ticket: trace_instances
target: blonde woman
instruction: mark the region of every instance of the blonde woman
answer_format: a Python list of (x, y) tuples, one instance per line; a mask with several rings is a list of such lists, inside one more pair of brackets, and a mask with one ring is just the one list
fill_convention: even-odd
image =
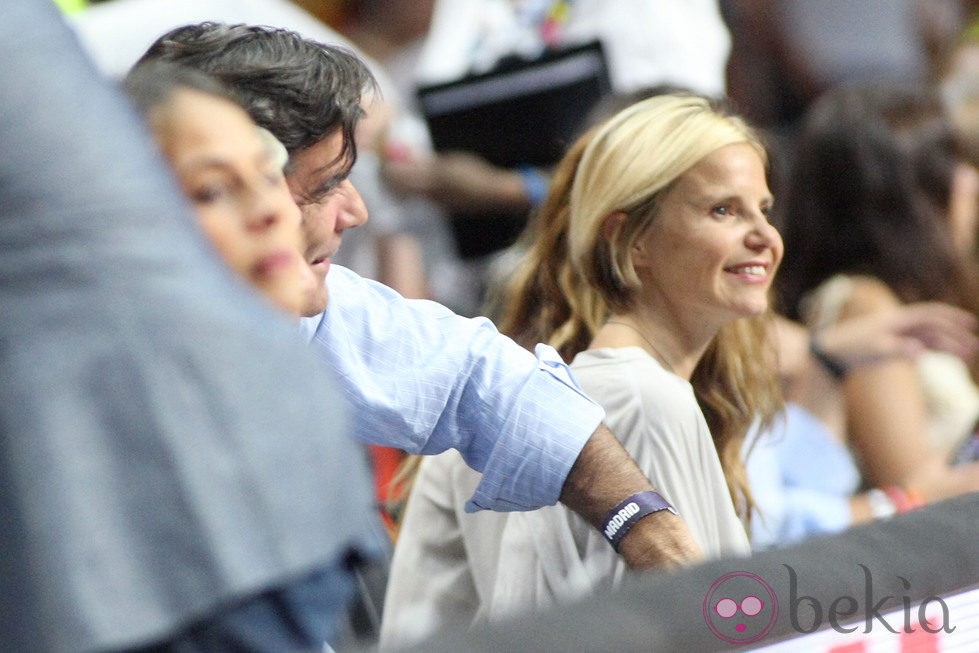
[[(502, 328), (519, 336), (539, 328), (552, 344), (574, 357), (572, 368), (584, 391), (602, 404), (623, 443), (647, 473), (659, 479), (660, 490), (687, 521), (707, 556), (744, 555), (750, 551), (743, 520), (751, 512), (752, 500), (740, 451), (753, 421), (769, 422), (781, 407), (774, 353), (768, 349), (769, 289), (783, 254), (781, 237), (767, 219), (774, 200), (767, 185), (765, 148), (748, 125), (695, 96), (667, 95), (646, 100), (622, 111), (594, 132), (577, 163), (565, 203), (557, 186), (549, 210), (539, 217), (567, 244), (566, 254), (549, 247), (535, 247), (513, 283), (511, 309)], [(505, 529), (491, 614), (568, 599), (616, 582), (626, 572), (601, 534), (586, 534), (577, 519), (559, 509), (549, 508), (524, 517), (511, 516)], [(536, 291), (539, 269), (556, 270), (559, 292), (550, 295)], [(535, 304), (554, 308), (549, 324), (535, 324), (528, 308)]]
[[(634, 104), (582, 137), (558, 167), (549, 197), (537, 219), (540, 237), (517, 272), (501, 329), (523, 343), (547, 341), (569, 359), (582, 390), (602, 404), (613, 429), (646, 473), (654, 474), (661, 494), (680, 512), (707, 556), (748, 554), (749, 546), (742, 520), (753, 505), (739, 448), (754, 420), (768, 421), (781, 407), (774, 362), (766, 347), (769, 286), (782, 257), (781, 239), (767, 218), (773, 200), (766, 182), (766, 151), (750, 128), (697, 96), (665, 95)], [(472, 482), (466, 473), (457, 474), (458, 458), (424, 463), (400, 534), (387, 598), (382, 644), (404, 643), (444, 616), (440, 613), (455, 603), (454, 614), (467, 611), (488, 616), (571, 598), (619, 579), (627, 569), (602, 535), (571, 514), (553, 507), (491, 523), (459, 518), (462, 544), (452, 548), (452, 487)], [(420, 565), (430, 572), (425, 589), (411, 580)]]
[[(749, 549), (743, 525), (753, 504), (738, 451), (753, 420), (767, 423), (781, 406), (774, 357), (768, 354), (764, 331), (770, 325), (767, 289), (781, 257), (781, 241), (766, 219), (772, 200), (764, 180), (764, 150), (749, 127), (694, 96), (666, 96), (638, 103), (578, 139), (557, 167), (548, 199), (523, 239), (529, 249), (506, 291), (500, 328), (528, 348), (542, 341), (552, 343), (568, 361), (584, 391), (602, 403), (618, 436), (688, 523), (707, 556), (746, 554)], [(626, 571), (602, 536), (563, 509), (547, 508), (529, 514), (466, 514), (464, 504), (479, 480), (454, 451), (422, 461), (405, 511), (388, 585), (381, 637), (383, 647), (409, 644), (444, 627), (563, 601), (617, 582)], [(975, 352), (974, 319), (945, 305), (912, 305), (876, 319), (849, 320), (820, 334), (820, 344), (838, 363), (851, 367), (936, 347), (959, 353)], [(807, 336), (799, 329), (800, 351), (777, 372), (803, 373)]]

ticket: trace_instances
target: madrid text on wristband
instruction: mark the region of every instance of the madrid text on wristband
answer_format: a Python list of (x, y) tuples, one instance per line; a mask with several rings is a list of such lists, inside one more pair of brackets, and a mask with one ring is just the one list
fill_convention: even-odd
[(678, 514), (671, 504), (657, 492), (649, 490), (633, 494), (610, 511), (603, 525), (602, 533), (615, 550), (618, 551), (621, 540), (634, 525), (645, 516), (666, 509), (674, 514)]

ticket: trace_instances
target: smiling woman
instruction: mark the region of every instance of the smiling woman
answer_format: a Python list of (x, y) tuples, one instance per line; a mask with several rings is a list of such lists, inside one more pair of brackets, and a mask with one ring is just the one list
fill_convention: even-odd
[(216, 82), (201, 73), (165, 63), (150, 63), (137, 66), (126, 79), (127, 91), (144, 114), (165, 157), (171, 165), (182, 188), (194, 208), (200, 227), (228, 265), (290, 315), (299, 313), (316, 283), (301, 255), (300, 211), (292, 200), (282, 170), (286, 160), (285, 148), (269, 133), (257, 127), (232, 97)]
[[(765, 149), (748, 125), (704, 99), (687, 95), (663, 95), (634, 104), (584, 136), (565, 158), (549, 198), (537, 220), (537, 238), (509, 288), (510, 308), (500, 327), (524, 342), (541, 338), (562, 349), (584, 390), (601, 403), (622, 442), (687, 521), (708, 557), (749, 552), (743, 521), (751, 512), (752, 501), (740, 449), (754, 420), (767, 423), (781, 407), (773, 355), (764, 329), (770, 318), (769, 290), (783, 253), (782, 239), (767, 219), (774, 200), (767, 184)], [(511, 605), (565, 600), (620, 578), (625, 569), (609, 554), (601, 539), (585, 533), (573, 515), (552, 508), (509, 518), (504, 540), (532, 543), (499, 583), (512, 587), (497, 597), (493, 612), (509, 612)], [(539, 580), (513, 583), (521, 575)]]
[[(753, 504), (740, 447), (755, 420), (767, 424), (781, 407), (774, 355), (765, 329), (770, 322), (769, 289), (783, 254), (782, 238), (768, 220), (773, 199), (766, 180), (766, 152), (749, 126), (696, 95), (663, 95), (634, 104), (585, 134), (573, 145), (555, 171), (551, 191), (525, 238), (531, 246), (508, 288), (500, 329), (527, 347), (546, 341), (567, 358), (582, 389), (605, 408), (607, 423), (646, 474), (657, 480), (659, 493), (680, 512), (707, 557), (746, 555), (750, 550), (744, 522)], [(385, 603), (382, 642), (405, 642), (426, 628), (435, 629), (446, 612), (461, 618), (496, 617), (573, 599), (621, 581), (627, 569), (600, 533), (559, 505), (501, 517), (463, 514), (453, 502), (476, 480), (462, 466), (461, 458), (442, 457), (422, 462), (400, 531)], [(621, 506), (623, 518), (647, 508), (638, 503)], [(462, 542), (446, 541), (447, 533), (457, 533)], [(663, 508), (665, 503), (653, 497), (648, 506)]]

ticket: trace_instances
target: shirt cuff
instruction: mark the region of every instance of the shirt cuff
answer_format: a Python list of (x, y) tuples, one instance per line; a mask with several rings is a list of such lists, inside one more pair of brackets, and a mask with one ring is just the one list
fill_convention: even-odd
[(520, 405), (497, 442), (484, 470), (482, 480), (465, 508), (470, 512), (486, 508), (499, 511), (529, 510), (557, 503), (565, 481), (585, 444), (606, 416), (604, 410), (586, 395), (577, 383), (568, 367), (552, 347), (538, 344), (535, 352), (538, 363), (520, 393)]

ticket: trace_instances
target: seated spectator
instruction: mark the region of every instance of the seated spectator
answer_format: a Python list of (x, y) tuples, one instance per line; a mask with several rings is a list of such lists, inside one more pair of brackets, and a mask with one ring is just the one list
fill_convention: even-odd
[[(582, 388), (603, 404), (612, 427), (643, 469), (659, 478), (663, 496), (649, 496), (649, 510), (675, 505), (707, 556), (745, 555), (750, 549), (743, 521), (753, 505), (740, 453), (743, 440), (756, 417), (766, 423), (780, 407), (773, 357), (766, 347), (769, 285), (782, 257), (781, 238), (767, 220), (772, 201), (765, 178), (765, 151), (748, 126), (694, 96), (666, 95), (639, 102), (583, 136), (559, 165), (554, 186), (538, 218), (538, 240), (516, 275), (502, 328), (522, 342), (546, 339), (568, 359)], [(562, 509), (547, 508), (521, 516), (508, 516), (498, 552), (493, 543), (466, 549), (469, 565), (491, 576), (481, 614), (492, 616), (572, 599), (620, 580), (625, 571), (603, 537)], [(425, 504), (409, 502), (395, 554), (382, 631), (382, 643), (418, 635), (420, 614), (429, 628), (440, 618), (431, 606), (445, 603), (417, 585), (418, 559), (437, 555), (446, 532), (424, 519)], [(428, 486), (454, 482), (451, 474), (441, 478), (420, 476), (413, 491), (424, 497)], [(541, 288), (541, 270), (558, 270), (558, 287)], [(432, 594), (444, 588), (432, 582)]]
[[(951, 125), (934, 93), (921, 86), (872, 84), (843, 86), (826, 93), (811, 109), (803, 125), (797, 158), (788, 181), (782, 228), (790, 251), (779, 284), (788, 315), (801, 319), (817, 332), (843, 319), (864, 315), (880, 315), (915, 301), (943, 301), (976, 313), (979, 270), (955, 235), (963, 231), (951, 225), (962, 161), (957, 154)], [(971, 435), (979, 415), (979, 393), (969, 368), (959, 358), (938, 352), (925, 352), (914, 361), (897, 359), (856, 369), (838, 368), (841, 394), (834, 394), (814, 377), (794, 387), (788, 397), (808, 409), (825, 426), (824, 434), (860, 473), (849, 473), (848, 491), (877, 488), (849, 511), (852, 522), (919, 504), (979, 489), (979, 463), (952, 467), (950, 461), (956, 449)], [(789, 459), (797, 466), (811, 466), (811, 460), (798, 454)]]
[[(766, 153), (756, 134), (739, 119), (694, 96), (666, 95), (635, 104), (599, 127), (582, 153), (562, 203), (559, 186), (539, 218), (559, 240), (539, 243), (515, 279), (510, 307), (528, 317), (533, 304), (550, 320), (548, 339), (574, 361), (571, 366), (583, 388), (602, 403), (623, 442), (642, 467), (662, 478), (663, 492), (690, 524), (707, 557), (742, 555), (749, 551), (744, 525), (753, 503), (740, 451), (749, 428), (756, 419), (767, 425), (780, 408), (774, 353), (767, 343), (768, 291), (783, 254), (780, 236), (767, 220), (773, 201), (766, 179)], [(502, 564), (492, 613), (568, 600), (614, 583), (626, 570), (597, 548), (603, 538), (585, 533), (577, 519), (559, 510), (546, 509), (508, 520), (501, 557), (516, 552)], [(539, 295), (536, 284), (539, 268), (558, 268), (566, 282), (557, 296)], [(505, 317), (501, 328), (520, 336), (542, 324), (538, 319)], [(650, 397), (647, 384), (655, 380), (670, 391)], [(516, 531), (517, 548), (507, 543), (510, 530)], [(633, 162), (645, 154), (650, 159), (641, 167)]]
[(258, 128), (229, 92), (214, 80), (194, 70), (158, 62), (136, 67), (126, 78), (126, 90), (145, 117), (182, 188), (195, 209), (199, 225), (228, 265), (286, 312), (298, 316), (315, 282), (301, 254), (300, 212), (289, 194), (282, 170), (288, 156), (284, 147), (268, 131)]
[[(817, 535), (836, 533), (854, 525), (890, 514), (880, 489), (860, 491), (860, 473), (851, 452), (813, 412), (840, 399), (838, 372), (898, 359), (914, 360), (928, 350), (942, 351), (969, 361), (977, 352), (977, 340), (973, 333), (978, 321), (972, 313), (946, 304), (925, 302), (896, 307), (892, 310), (848, 318), (820, 330), (816, 339), (806, 327), (780, 317), (776, 319), (776, 337), (779, 348), (779, 370), (787, 400), (784, 415), (773, 424), (771, 431), (748, 438), (744, 454), (757, 509), (752, 516), (750, 532), (753, 550), (780, 546)], [(799, 402), (802, 391), (808, 399), (806, 408)]]

